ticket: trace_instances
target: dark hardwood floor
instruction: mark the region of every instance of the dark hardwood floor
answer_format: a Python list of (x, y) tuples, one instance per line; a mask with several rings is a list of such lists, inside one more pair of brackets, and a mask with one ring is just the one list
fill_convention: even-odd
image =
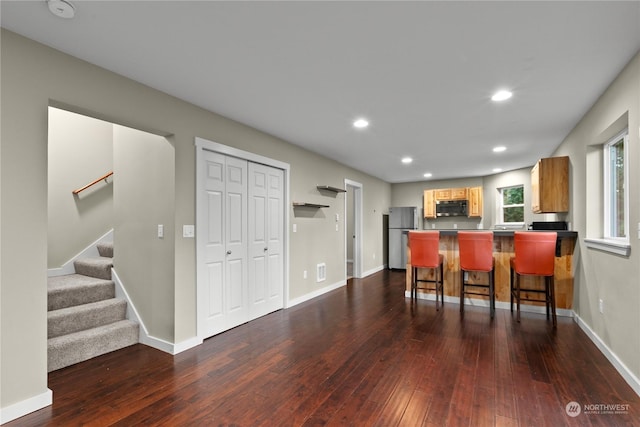
[[(404, 297), (404, 273), (383, 271), (291, 309), (279, 311), (207, 340), (200, 346), (175, 356), (138, 344), (49, 374), (49, 387), (54, 392), (54, 405), (6, 424), (6, 426), (79, 425), (112, 426), (162, 425), (171, 426), (296, 426), (304, 425), (405, 426), (640, 426), (640, 399), (572, 320), (559, 317), (557, 330), (541, 315), (524, 313), (519, 325), (508, 311), (498, 309), (492, 322), (487, 308), (467, 307), (461, 319), (458, 304), (445, 303), (445, 308), (436, 312), (434, 301), (411, 302)], [(567, 415), (566, 406), (577, 401), (582, 412), (574, 418)], [(617, 405), (618, 413), (606, 413), (613, 408), (601, 405)]]

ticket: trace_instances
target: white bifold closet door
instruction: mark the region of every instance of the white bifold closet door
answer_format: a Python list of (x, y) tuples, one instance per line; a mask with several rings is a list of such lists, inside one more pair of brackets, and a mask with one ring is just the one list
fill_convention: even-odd
[(198, 302), (199, 316), (204, 316), (204, 331), (200, 335), (204, 338), (224, 331), (283, 307), (284, 270), (283, 247), (284, 208), (283, 203), (283, 171), (278, 169), (250, 162), (242, 159), (207, 151), (204, 154), (204, 186), (206, 205), (206, 220), (198, 225), (207, 229), (199, 236), (207, 236), (204, 245), (197, 245), (205, 252), (199, 280), (205, 280), (206, 295), (198, 297), (205, 299)]
[(249, 163), (248, 172), (249, 179), (248, 196), (249, 203), (248, 212), (248, 289), (250, 318), (254, 319), (279, 309), (283, 307), (284, 267), (283, 253), (284, 249), (283, 239), (284, 233), (284, 183), (284, 170), (254, 163)]

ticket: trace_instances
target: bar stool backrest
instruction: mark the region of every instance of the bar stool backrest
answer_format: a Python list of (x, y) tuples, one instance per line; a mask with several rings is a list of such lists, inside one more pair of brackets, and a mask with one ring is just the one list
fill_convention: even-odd
[(557, 233), (555, 232), (521, 232), (515, 231), (514, 236), (515, 264), (515, 269), (518, 274), (527, 275), (554, 276), (554, 269)]
[(477, 271), (488, 272), (493, 269), (493, 232), (489, 231), (459, 231), (457, 234), (458, 238), (460, 266), (462, 270), (471, 271)]
[(409, 246), (411, 253), (411, 264), (413, 267), (424, 268), (437, 268), (439, 265), (439, 231), (409, 231), (408, 236)]

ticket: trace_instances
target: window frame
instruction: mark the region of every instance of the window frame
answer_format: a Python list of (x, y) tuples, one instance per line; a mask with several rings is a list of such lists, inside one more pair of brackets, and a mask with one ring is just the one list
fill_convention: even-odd
[[(603, 144), (603, 210), (603, 239), (618, 243), (629, 244), (630, 240), (629, 219), (629, 157), (628, 159), (629, 141), (628, 128), (620, 132)], [(624, 212), (623, 226), (625, 235), (621, 236), (612, 235), (612, 230), (617, 229), (614, 223), (613, 213), (614, 203), (612, 199), (611, 160), (610, 151), (611, 147), (621, 142), (623, 143), (623, 168), (624, 204), (623, 208)]]
[[(524, 215), (525, 206), (524, 199), (524, 184), (515, 184), (517, 185), (512, 185), (498, 188), (498, 193), (499, 195), (498, 199), (497, 208), (498, 212), (497, 217), (499, 220), (497, 225), (512, 226), (522, 226), (525, 224)], [(509, 189), (513, 189), (515, 188), (522, 188), (523, 194), (523, 204), (504, 205), (504, 191)], [(513, 207), (523, 207), (523, 221), (519, 222), (505, 222), (504, 209), (506, 208), (510, 208)]]

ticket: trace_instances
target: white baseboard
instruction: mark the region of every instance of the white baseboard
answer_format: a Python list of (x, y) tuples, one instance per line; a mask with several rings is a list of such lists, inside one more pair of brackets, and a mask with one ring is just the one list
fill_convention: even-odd
[[(346, 285), (348, 283), (344, 280), (322, 288), (297, 298), (288, 301), (284, 308), (289, 308), (317, 297), (334, 290)], [(385, 269), (384, 264), (373, 269), (367, 271), (363, 273), (363, 278), (375, 273), (376, 273)]]
[(307, 301), (339, 288), (346, 285), (346, 280), (344, 280), (325, 287), (321, 288), (297, 298), (290, 300), (288, 300), (285, 308), (289, 308)]
[(111, 229), (101, 237), (92, 243), (61, 266), (62, 267), (56, 268), (48, 269), (48, 277), (53, 277), (72, 274), (75, 273), (74, 261), (83, 258), (93, 258), (99, 256), (97, 244), (104, 242), (113, 242), (113, 229)]
[(173, 355), (177, 354), (195, 347), (203, 343), (203, 339), (197, 337), (193, 337), (193, 338), (174, 344), (173, 351)]
[(47, 391), (38, 395), (32, 397), (0, 409), (0, 424), (4, 424), (53, 404), (53, 393), (49, 388)]
[(377, 267), (376, 267), (373, 269), (363, 272), (363, 278), (376, 273), (385, 269), (385, 265), (381, 265)]
[(177, 343), (172, 343), (163, 339), (152, 336), (148, 333), (148, 330), (138, 313), (124, 286), (115, 269), (112, 267), (112, 279), (115, 284), (116, 297), (127, 301), (127, 318), (135, 321), (140, 325), (138, 342), (165, 352), (174, 355), (203, 343), (202, 339), (196, 337)]
[(586, 323), (580, 317), (577, 313), (574, 313), (574, 320), (614, 367), (634, 391), (640, 397), (640, 381), (618, 357)]

